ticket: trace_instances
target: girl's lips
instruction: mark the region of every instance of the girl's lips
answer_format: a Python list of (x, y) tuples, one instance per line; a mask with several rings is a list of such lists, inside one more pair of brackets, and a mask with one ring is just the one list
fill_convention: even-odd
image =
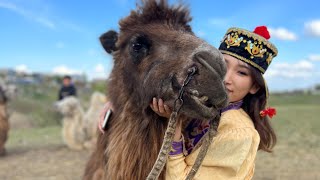
[(229, 92), (233, 92), (233, 91), (229, 89), (225, 89)]

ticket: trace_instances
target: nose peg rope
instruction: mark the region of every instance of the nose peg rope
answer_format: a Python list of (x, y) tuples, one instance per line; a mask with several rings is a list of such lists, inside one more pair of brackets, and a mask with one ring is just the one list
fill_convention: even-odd
[[(169, 122), (167, 127), (162, 145), (156, 161), (152, 169), (146, 179), (149, 180), (157, 180), (162, 171), (164, 167), (167, 160), (168, 155), (171, 149), (171, 146), (173, 139), (177, 122), (177, 117), (180, 110), (183, 105), (184, 102), (182, 98), (185, 90), (185, 86), (187, 86), (190, 81), (195, 73), (196, 73), (196, 67), (191, 67), (193, 68), (188, 69), (188, 74), (184, 81), (182, 86), (179, 91), (179, 95), (178, 97), (174, 102), (173, 111), (171, 115), (170, 116)], [(200, 166), (204, 158), (210, 144), (216, 132), (215, 129), (217, 126), (215, 123), (219, 121), (211, 121), (209, 133), (206, 134), (204, 138), (205, 138), (199, 153), (193, 166), (186, 179), (190, 180), (194, 177)], [(215, 118), (220, 118), (220, 116), (219, 116)]]

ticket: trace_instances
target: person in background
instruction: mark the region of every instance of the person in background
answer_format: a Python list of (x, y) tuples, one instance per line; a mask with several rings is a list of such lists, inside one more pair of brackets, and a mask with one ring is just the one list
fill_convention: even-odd
[(63, 82), (61, 89), (59, 90), (58, 99), (58, 100), (62, 100), (64, 98), (68, 96), (77, 96), (77, 92), (75, 87), (72, 82), (71, 76), (66, 75), (66, 76), (63, 77), (63, 81), (62, 84)]

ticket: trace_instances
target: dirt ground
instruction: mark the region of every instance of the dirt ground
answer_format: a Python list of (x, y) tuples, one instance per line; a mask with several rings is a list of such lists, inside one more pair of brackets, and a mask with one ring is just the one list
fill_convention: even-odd
[(15, 112), (10, 115), (10, 129), (9, 138), (6, 144), (7, 153), (5, 157), (0, 157), (0, 180), (80, 180), (83, 174), (86, 163), (91, 153), (89, 150), (76, 151), (70, 150), (63, 144), (61, 136), (61, 126), (45, 127), (37, 127), (32, 124), (30, 119), (26, 116), (20, 113)]
[[(0, 158), (0, 180), (76, 180), (80, 180), (84, 171), (85, 164), (89, 157), (91, 152), (86, 150), (80, 151), (74, 151), (70, 150), (61, 143), (51, 143), (41, 146), (29, 146), (25, 147), (21, 145), (7, 148), (8, 152), (7, 156)], [(255, 174), (253, 179), (256, 180), (298, 180), (302, 179), (309, 180), (320, 180), (319, 164), (320, 158), (312, 149), (299, 150), (295, 152), (284, 150), (288, 148), (284, 146), (280, 146), (275, 150), (279, 153), (270, 154), (259, 152), (257, 157)]]
[[(69, 149), (63, 144), (61, 136), (61, 126), (37, 127), (30, 123), (28, 119), (23, 119), (21, 115), (17, 114), (14, 116), (17, 120), (11, 119), (11, 127), (9, 139), (6, 145), (8, 154), (4, 157), (0, 157), (0, 180), (80, 180), (83, 174), (85, 165), (91, 153), (92, 152), (86, 150), (80, 151), (74, 151)], [(286, 126), (279, 128), (278, 133), (279, 141), (272, 154), (266, 153), (259, 151), (257, 156), (254, 180), (320, 180), (320, 151), (318, 122), (318, 118), (311, 119), (304, 114), (303, 117), (309, 119), (308, 123), (300, 124), (298, 120), (286, 122), (284, 117), (281, 122)], [(318, 108), (313, 108), (309, 115), (314, 111), (318, 112)], [(298, 110), (297, 115), (301, 114)]]
[(61, 144), (62, 145), (53, 145), (41, 147), (42, 148), (26, 149), (21, 148), (17, 149), (9, 148), (8, 153), (5, 157), (0, 157), (0, 179), (3, 180), (70, 180), (77, 180), (81, 179), (87, 159), (91, 153), (88, 151), (72, 151), (67, 148)]

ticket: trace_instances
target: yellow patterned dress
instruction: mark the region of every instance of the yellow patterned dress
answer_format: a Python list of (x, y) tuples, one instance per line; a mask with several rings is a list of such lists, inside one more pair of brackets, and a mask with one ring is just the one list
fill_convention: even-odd
[[(240, 108), (232, 108), (222, 113), (217, 135), (213, 140), (204, 159), (204, 160), (194, 179), (199, 180), (216, 180), (251, 179), (254, 173), (255, 159), (260, 140), (259, 134), (256, 130), (252, 121), (245, 111), (239, 107)], [(204, 134), (206, 127), (202, 123), (198, 129), (194, 127), (190, 134), (194, 133), (193, 136), (186, 135), (180, 142), (173, 142), (172, 146), (172, 150), (169, 155), (167, 163), (166, 176), (166, 180), (176, 180), (185, 179), (193, 164), (199, 152), (199, 148), (191, 148), (197, 145), (192, 143), (195, 139), (196, 132)]]

